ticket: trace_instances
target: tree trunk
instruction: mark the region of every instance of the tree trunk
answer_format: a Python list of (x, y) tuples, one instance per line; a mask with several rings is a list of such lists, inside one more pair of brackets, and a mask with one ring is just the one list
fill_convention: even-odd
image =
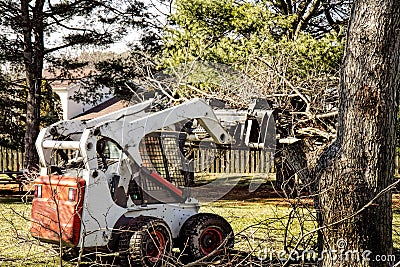
[(26, 103), (27, 107), (26, 112), (26, 129), (24, 141), (25, 141), (25, 149), (24, 168), (31, 170), (36, 168), (38, 164), (38, 156), (35, 147), (35, 141), (39, 132), (40, 120), (41, 89), (42, 83), (43, 57), (44, 50), (43, 23), (43, 10), (44, 0), (37, 0), (33, 9), (32, 20), (29, 14), (29, 0), (21, 0), (21, 12), (23, 24), (24, 45), (24, 64), (26, 75), (27, 98)]
[[(339, 250), (331, 255), (326, 254), (321, 265), (326, 266), (389, 266), (388, 262), (373, 261), (376, 255), (392, 255), (392, 224), (391, 191), (380, 193), (392, 183), (394, 171), (395, 139), (398, 108), (399, 69), (400, 49), (400, 0), (356, 0), (353, 7), (348, 32), (345, 58), (341, 76), (340, 99), (340, 108), (337, 140), (322, 154), (315, 173), (319, 179), (319, 205), (321, 209), (324, 243), (324, 250)], [(366, 261), (361, 257), (363, 252), (372, 261)], [(359, 251), (360, 261), (356, 259), (357, 254), (352, 252)]]
[[(316, 184), (310, 181), (306, 156), (304, 149), (305, 143), (300, 140), (290, 144), (288, 143), (282, 143), (278, 142), (275, 157), (276, 182), (275, 187), (284, 191), (288, 197), (297, 197), (301, 191), (315, 191), (309, 186), (312, 184)], [(299, 184), (300, 180), (302, 185)]]

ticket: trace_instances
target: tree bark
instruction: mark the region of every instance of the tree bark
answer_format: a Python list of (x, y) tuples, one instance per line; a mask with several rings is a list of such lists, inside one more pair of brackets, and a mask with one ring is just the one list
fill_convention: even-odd
[[(324, 250), (336, 250), (337, 259), (326, 254), (321, 265), (326, 266), (389, 266), (388, 262), (373, 261), (376, 255), (392, 255), (392, 224), (391, 191), (376, 196), (393, 182), (394, 167), (395, 143), (398, 103), (400, 45), (400, 0), (356, 0), (354, 4), (349, 24), (344, 64), (341, 75), (340, 104), (337, 139), (321, 156), (315, 173), (319, 179), (319, 205), (321, 209), (324, 243)], [(360, 261), (351, 258), (351, 254), (343, 255), (349, 251), (359, 251)], [(367, 256), (371, 261), (362, 260), (362, 252), (368, 250), (373, 253)], [(372, 205), (367, 204), (374, 199)]]
[(26, 112), (26, 130), (24, 139), (25, 145), (24, 168), (30, 170), (35, 169), (38, 164), (38, 156), (35, 147), (35, 141), (39, 132), (40, 120), (40, 112), (41, 94), (42, 78), (43, 62), (44, 48), (43, 25), (43, 12), (44, 0), (37, 0), (34, 7), (32, 19), (29, 14), (29, 0), (21, 0), (21, 12), (23, 25), (24, 47), (24, 64), (26, 76), (25, 86), (27, 87), (27, 94), (26, 103), (27, 107)]
[[(285, 191), (288, 197), (297, 197), (300, 192), (303, 191), (314, 192), (314, 188), (310, 188), (312, 184), (315, 184), (314, 181), (310, 181), (309, 171), (305, 152), (304, 151), (304, 141), (300, 140), (294, 143), (290, 144), (286, 144), (280, 143), (277, 144), (277, 151), (275, 155), (276, 185), (275, 183), (276, 188)], [(301, 186), (298, 184), (301, 180)], [(295, 179), (297, 176), (297, 181)]]

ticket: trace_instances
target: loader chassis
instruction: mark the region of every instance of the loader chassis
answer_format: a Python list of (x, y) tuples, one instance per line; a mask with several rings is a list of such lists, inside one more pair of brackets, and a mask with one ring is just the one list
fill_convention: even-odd
[[(65, 246), (89, 249), (105, 248), (109, 251), (120, 251), (121, 264), (127, 266), (138, 264), (149, 266), (157, 266), (173, 246), (178, 246), (193, 260), (208, 254), (228, 238), (227, 247), (233, 245), (233, 233), (229, 224), (221, 217), (211, 214), (198, 214), (199, 202), (190, 196), (188, 188), (193, 179), (193, 173), (183, 150), (188, 132), (175, 128), (178, 123), (182, 124), (195, 119), (201, 127), (215, 143), (224, 146), (229, 146), (237, 141), (221, 124), (211, 107), (202, 100), (195, 99), (174, 107), (156, 112), (152, 111), (152, 100), (147, 101), (101, 117), (87, 121), (62, 121), (41, 130), (36, 143), (41, 165), (40, 177), (35, 180), (35, 197), (32, 204), (31, 227), (31, 235), (43, 241), (57, 243), (61, 240)], [(258, 140), (266, 138), (258, 133)], [(189, 249), (182, 244), (191, 243)], [(197, 229), (193, 233), (188, 227)], [(249, 137), (245, 141), (249, 143)]]

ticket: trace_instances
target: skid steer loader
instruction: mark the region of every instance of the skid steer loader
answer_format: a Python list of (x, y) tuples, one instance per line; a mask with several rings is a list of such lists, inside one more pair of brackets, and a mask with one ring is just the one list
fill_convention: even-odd
[(162, 266), (174, 246), (180, 248), (181, 253), (187, 261), (193, 261), (209, 255), (214, 255), (233, 246), (234, 238), (231, 226), (225, 219), (217, 215), (208, 213), (198, 213), (200, 205), (196, 199), (190, 196), (190, 184), (193, 179), (193, 171), (190, 166), (190, 162), (185, 157), (185, 147), (188, 142), (198, 142), (208, 138), (220, 146), (228, 146), (239, 145), (251, 147), (263, 147), (274, 138), (272, 113), (259, 101), (250, 106), (250, 111), (215, 110), (203, 100), (196, 99), (157, 112), (152, 109), (154, 99), (146, 101), (100, 117), (86, 121), (73, 120), (61, 121), (41, 130), (36, 143), (41, 165), (40, 175), (35, 181), (35, 191), (32, 207), (30, 232), (32, 236), (44, 242), (61, 244), (74, 250), (113, 253), (119, 255), (119, 266)]

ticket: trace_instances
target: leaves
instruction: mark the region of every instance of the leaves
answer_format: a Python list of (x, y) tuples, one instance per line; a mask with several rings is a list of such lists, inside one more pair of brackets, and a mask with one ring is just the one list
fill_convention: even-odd
[[(27, 92), (25, 87), (20, 87), (12, 82), (11, 78), (1, 74), (0, 79), (0, 146), (11, 148), (16, 148), (20, 149), (24, 147), (24, 142), (25, 124), (26, 118), (25, 114), (26, 110), (26, 96)], [(40, 124), (44, 127), (49, 125), (61, 119), (61, 105), (60, 98), (52, 90), (47, 82), (43, 81), (41, 90), (42, 92), (42, 101), (40, 109)]]
[(296, 17), (291, 15), (277, 15), (265, 8), (264, 4), (253, 4), (249, 3), (239, 4), (232, 1), (198, 0), (183, 1), (179, 0), (176, 3), (176, 13), (170, 16), (175, 25), (167, 29), (164, 40), (165, 44), (163, 51), (163, 55), (160, 60), (163, 67), (175, 66), (182, 63), (199, 59), (209, 61), (240, 65), (247, 61), (251, 57), (263, 57), (267, 55), (274, 57), (283, 55), (290, 60), (286, 74), (305, 76), (310, 69), (317, 68), (325, 72), (336, 71), (342, 55), (343, 47), (343, 40), (338, 34), (332, 33), (326, 34), (321, 38), (317, 39), (306, 33), (300, 33), (296, 39), (292, 39), (285, 34)]
[(11, 78), (0, 74), (0, 142), (0, 146), (12, 148), (18, 148), (23, 147), (23, 139), (24, 129), (23, 124), (24, 116), (22, 111), (25, 109), (25, 105), (24, 101), (25, 97), (25, 91), (21, 88), (12, 88)]
[[(39, 127), (50, 124), (59, 119), (60, 108), (59, 101), (53, 93), (46, 79), (72, 79), (83, 79), (87, 74), (78, 77), (78, 68), (87, 65), (87, 62), (69, 62), (65, 55), (77, 48), (103, 48), (120, 41), (124, 37), (133, 29), (147, 28), (148, 24), (145, 20), (150, 18), (143, 3), (139, 1), (131, 0), (122, 1), (112, 0), (97, 1), (85, 0), (49, 1), (36, 0), (32, 1), (24, 0), (20, 1), (0, 0), (0, 11), (2, 15), (0, 19), (0, 63), (9, 78), (8, 83), (2, 83), (3, 105), (0, 109), (3, 124), (0, 130), (0, 140), (11, 146), (21, 147), (25, 138), (25, 168), (36, 166), (38, 160), (34, 147), (34, 141), (39, 131)], [(48, 69), (45, 73), (53, 73), (55, 77), (43, 77), (44, 67)], [(152, 41), (151, 45), (155, 46), (156, 42)], [(37, 112), (39, 106), (41, 113)], [(27, 135), (23, 138), (23, 132)], [(25, 99), (24, 105), (20, 107)]]

